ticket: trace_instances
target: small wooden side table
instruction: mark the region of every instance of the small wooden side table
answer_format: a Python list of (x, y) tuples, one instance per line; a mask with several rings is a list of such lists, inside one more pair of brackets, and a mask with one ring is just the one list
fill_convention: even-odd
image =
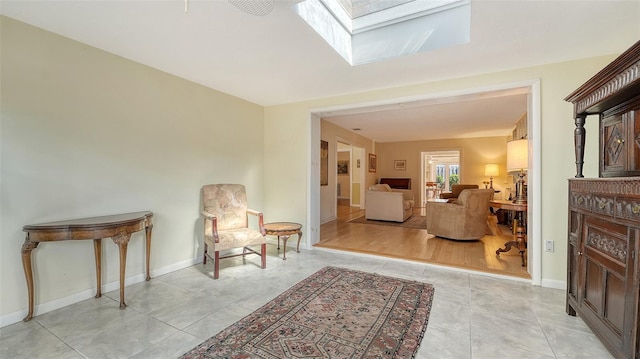
[(302, 235), (302, 225), (297, 223), (289, 222), (275, 222), (271, 223), (266, 223), (264, 226), (267, 235), (274, 235), (278, 237), (278, 251), (280, 248), (280, 239), (282, 236), (284, 249), (283, 250), (283, 260), (286, 260), (286, 254), (287, 242), (290, 236), (294, 234), (298, 234), (298, 238), (296, 251), (299, 253), (299, 248), (300, 242)]
[(518, 219), (514, 218), (513, 225), (514, 239), (505, 243), (505, 248), (500, 248), (496, 251), (496, 255), (499, 256), (501, 252), (507, 252), (514, 246), (518, 248), (522, 261), (522, 267), (526, 266), (525, 256), (526, 246), (526, 229), (523, 216), (526, 216), (527, 208), (527, 204), (518, 204), (511, 201), (499, 200), (490, 200), (490, 207), (499, 209), (512, 210), (521, 215)]

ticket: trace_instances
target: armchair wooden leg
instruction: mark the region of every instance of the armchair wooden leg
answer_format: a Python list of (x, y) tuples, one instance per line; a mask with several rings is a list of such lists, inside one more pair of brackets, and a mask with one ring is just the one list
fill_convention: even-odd
[(214, 279), (218, 279), (219, 277), (219, 264), (220, 258), (219, 251), (215, 251), (214, 254)]
[(266, 269), (266, 243), (263, 243), (261, 246), (261, 262), (263, 270), (265, 267)]

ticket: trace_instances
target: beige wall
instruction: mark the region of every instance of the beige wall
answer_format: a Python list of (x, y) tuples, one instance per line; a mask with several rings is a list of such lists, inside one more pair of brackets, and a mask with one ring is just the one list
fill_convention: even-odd
[[(202, 243), (199, 215), (199, 191), (202, 184), (224, 182), (245, 183), (251, 208), (263, 208), (263, 108), (256, 105), (6, 18), (0, 19), (1, 47), (1, 149), (0, 316), (3, 324), (20, 319), (26, 314), (27, 294), (20, 254), (24, 236), (20, 229), (27, 224), (81, 217), (147, 210), (155, 213), (151, 256), (152, 276), (201, 261)], [(70, 302), (92, 297), (95, 293), (95, 272), (92, 241), (67, 242), (41, 244), (33, 253), (36, 285), (35, 302), (52, 308), (54, 301)], [(143, 280), (144, 259), (142, 233), (132, 237), (128, 250), (126, 273), (130, 280)], [(103, 281), (116, 290), (119, 270), (117, 247), (110, 239), (103, 242)], [(296, 161), (295, 156), (288, 154), (280, 158)], [(306, 161), (304, 155), (296, 162)]]
[[(421, 152), (433, 151), (456, 150), (460, 151), (461, 183), (468, 184), (476, 184), (483, 188), (483, 181), (488, 180), (484, 175), (484, 164), (489, 163), (498, 163), (501, 169), (500, 176), (494, 179), (494, 189), (503, 191), (511, 182), (511, 178), (505, 175), (506, 157), (506, 147), (507, 137), (489, 137), (485, 138), (450, 139), (388, 143), (379, 143), (375, 146), (377, 150), (378, 170), (377, 177), (411, 177), (412, 189), (417, 204), (421, 197), (420, 191), (425, 189), (421, 182)], [(406, 160), (406, 171), (400, 171), (394, 170), (394, 160)]]

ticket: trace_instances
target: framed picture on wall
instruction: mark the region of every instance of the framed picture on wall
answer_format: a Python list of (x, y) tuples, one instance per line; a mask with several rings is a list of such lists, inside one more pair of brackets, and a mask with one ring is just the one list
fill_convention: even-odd
[(369, 153), (368, 164), (368, 171), (371, 172), (376, 172), (376, 155), (374, 154)]
[(406, 169), (406, 160), (394, 160), (394, 170), (399, 171), (405, 171)]
[(349, 161), (338, 161), (337, 164), (337, 174), (340, 175), (349, 175)]

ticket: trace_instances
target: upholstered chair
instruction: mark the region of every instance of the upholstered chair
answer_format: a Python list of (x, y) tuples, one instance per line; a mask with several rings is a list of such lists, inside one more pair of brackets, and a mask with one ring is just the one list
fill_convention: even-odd
[[(201, 191), (203, 208), (201, 214), (204, 219), (204, 255), (203, 264), (206, 264), (208, 255), (214, 262), (214, 279), (219, 279), (219, 263), (220, 259), (238, 256), (244, 257), (249, 254), (257, 254), (261, 256), (261, 267), (266, 269), (266, 234), (263, 221), (263, 213), (247, 208), (247, 199), (245, 186), (238, 184), (213, 184), (203, 186)], [(249, 228), (248, 221), (248, 215), (258, 216), (258, 230)], [(242, 248), (242, 253), (233, 253), (234, 248)], [(260, 253), (255, 250), (249, 246), (260, 246)], [(220, 252), (232, 252), (221, 257)], [(208, 253), (213, 251), (213, 257)]]
[(427, 202), (426, 213), (427, 231), (431, 234), (440, 237), (459, 240), (475, 240), (481, 238), (486, 234), (487, 228), (487, 221), (489, 213), (489, 201), (493, 199), (494, 193), (494, 189), (465, 189), (460, 194), (456, 202), (449, 203), (443, 202)]
[(443, 199), (447, 199), (449, 203), (450, 202), (454, 202), (459, 196), (462, 191), (466, 189), (478, 189), (479, 187), (478, 185), (472, 184), (455, 184), (451, 186), (451, 192), (444, 192), (440, 194), (440, 198)]

